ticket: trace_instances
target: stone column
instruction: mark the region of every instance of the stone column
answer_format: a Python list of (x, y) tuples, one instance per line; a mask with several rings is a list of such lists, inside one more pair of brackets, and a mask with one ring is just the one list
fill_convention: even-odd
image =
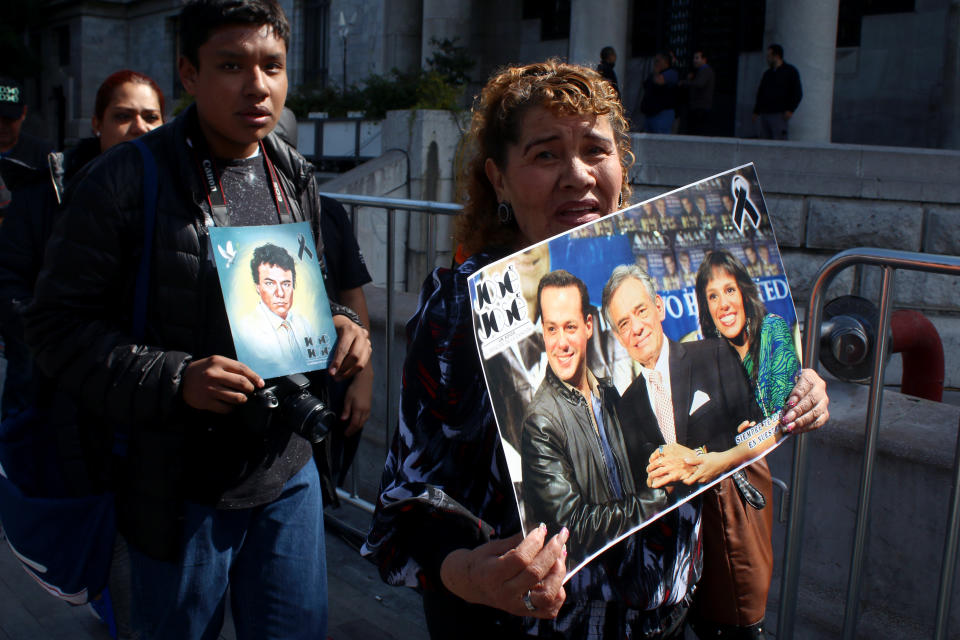
[(422, 5), (421, 0), (392, 0), (384, 4), (384, 47), (382, 68), (387, 71), (395, 67), (406, 72), (419, 68), (421, 63)]
[(627, 0), (607, 0), (603, 2), (592, 0), (572, 0), (571, 5), (570, 30), (568, 60), (595, 69), (600, 61), (600, 50), (606, 46), (613, 46), (617, 53), (617, 60), (615, 68), (621, 93), (623, 96), (627, 84), (626, 63), (630, 55), (628, 48), (628, 37), (629, 13)]
[(943, 127), (939, 146), (948, 149), (960, 149), (960, 32), (960, 0), (950, 0), (946, 23), (946, 33), (943, 72)]
[[(767, 0), (768, 15), (774, 19), (773, 40), (766, 42), (765, 47), (774, 41), (784, 46), (784, 59), (798, 69), (803, 87), (803, 100), (789, 124), (789, 139), (819, 142), (830, 142), (836, 58), (836, 42), (838, 7), (839, 0)], [(774, 11), (770, 11), (772, 4), (777, 4)]]
[(430, 44), (431, 37), (440, 40), (447, 38), (452, 39), (459, 37), (458, 46), (469, 46), (469, 42), (471, 11), (471, 0), (423, 0), (422, 14), (421, 64), (426, 69), (426, 60), (433, 56), (434, 46)]

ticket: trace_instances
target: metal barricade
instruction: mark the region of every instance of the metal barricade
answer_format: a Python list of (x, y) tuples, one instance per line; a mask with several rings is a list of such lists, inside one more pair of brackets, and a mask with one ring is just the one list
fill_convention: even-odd
[[(399, 377), (390, 375), (393, 365), (391, 360), (394, 332), (394, 299), (396, 282), (395, 265), (396, 248), (395, 229), (395, 218), (399, 210), (409, 213), (418, 211), (430, 214), (428, 221), (428, 241), (427, 264), (432, 266), (436, 261), (435, 228), (435, 215), (456, 216), (462, 211), (462, 205), (437, 202), (334, 193), (320, 193), (351, 207), (351, 216), (356, 230), (356, 206), (386, 209), (387, 222), (386, 290), (387, 296), (385, 350), (385, 370), (386, 398), (385, 453), (389, 450), (391, 430), (397, 421), (397, 406), (391, 401), (394, 381)], [(374, 505), (358, 496), (357, 487), (356, 463), (351, 474), (351, 490), (348, 492), (338, 488), (337, 492), (340, 500), (373, 514)]]
[[(852, 640), (855, 634), (859, 607), (864, 548), (869, 516), (871, 487), (876, 451), (886, 358), (889, 349), (888, 333), (893, 302), (893, 276), (896, 269), (903, 269), (960, 276), (960, 257), (870, 248), (855, 248), (836, 254), (822, 266), (814, 282), (806, 319), (803, 363), (815, 367), (819, 353), (823, 299), (829, 286), (839, 272), (850, 266), (879, 266), (882, 270), (880, 301), (880, 321), (877, 333), (869, 395), (863, 462), (843, 628), (843, 639)], [(786, 537), (777, 631), (777, 639), (791, 640), (794, 632), (804, 520), (807, 452), (805, 436), (796, 438), (793, 464), (789, 522)], [(950, 506), (936, 617), (936, 639), (946, 637), (958, 542), (960, 517), (960, 437), (954, 464), (954, 483)]]

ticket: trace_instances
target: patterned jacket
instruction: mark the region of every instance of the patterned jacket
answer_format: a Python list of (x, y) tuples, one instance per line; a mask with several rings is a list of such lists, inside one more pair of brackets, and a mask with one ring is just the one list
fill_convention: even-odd
[[(521, 530), (519, 515), (474, 340), (467, 278), (477, 270), (503, 256), (480, 253), (452, 269), (436, 269), (423, 284), (416, 313), (407, 325), (408, 350), (404, 365), (399, 422), (382, 477), (377, 507), (363, 552), (379, 565), (382, 578), (390, 584), (443, 590), (438, 571), (445, 556), (457, 548), (473, 548), (494, 537), (507, 537)], [(525, 620), (522, 625), (533, 635), (593, 639), (641, 637), (660, 629), (663, 603), (685, 600), (702, 569), (699, 500), (690, 501), (604, 553), (566, 582), (567, 600), (556, 621)], [(489, 616), (510, 616), (490, 609)]]

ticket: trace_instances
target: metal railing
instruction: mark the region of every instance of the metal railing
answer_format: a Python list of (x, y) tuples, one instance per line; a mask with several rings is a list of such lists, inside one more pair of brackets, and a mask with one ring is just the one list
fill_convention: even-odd
[[(960, 276), (960, 257), (870, 248), (858, 248), (844, 251), (830, 258), (820, 269), (813, 285), (806, 321), (803, 362), (812, 367), (818, 361), (823, 300), (829, 286), (839, 272), (850, 266), (879, 266), (882, 270), (880, 301), (880, 319), (873, 354), (873, 364), (869, 395), (859, 497), (843, 626), (843, 639), (850, 640), (854, 638), (857, 623), (865, 542), (869, 517), (872, 478), (875, 461), (885, 368), (889, 345), (888, 333), (893, 303), (893, 276), (896, 269), (902, 269)], [(790, 502), (790, 516), (786, 536), (777, 630), (777, 639), (791, 640), (794, 631), (804, 522), (807, 456), (806, 437), (799, 436), (795, 444)], [(954, 464), (954, 481), (949, 513), (937, 608), (935, 637), (939, 640), (946, 637), (958, 542), (960, 537), (960, 438)]]
[[(392, 401), (394, 381), (398, 378), (388, 374), (392, 369), (392, 352), (395, 324), (395, 297), (396, 277), (395, 268), (396, 246), (396, 219), (397, 211), (429, 213), (428, 230), (427, 264), (431, 270), (436, 260), (436, 215), (455, 216), (462, 212), (462, 205), (447, 203), (335, 193), (320, 193), (350, 207), (352, 220), (356, 231), (356, 206), (380, 208), (386, 210), (387, 224), (386, 286), (387, 302), (385, 329), (385, 369), (387, 373), (384, 377), (386, 389), (385, 453), (389, 450), (391, 431), (397, 420), (397, 405)], [(356, 463), (351, 470), (351, 488), (349, 492), (337, 488), (339, 499), (373, 514), (374, 505), (358, 496)]]

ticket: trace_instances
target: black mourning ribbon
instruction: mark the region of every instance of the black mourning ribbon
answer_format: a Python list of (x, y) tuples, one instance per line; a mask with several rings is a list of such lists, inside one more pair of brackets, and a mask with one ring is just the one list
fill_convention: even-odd
[(299, 249), (298, 252), (298, 257), (301, 261), (306, 252), (307, 257), (311, 259), (314, 257), (312, 252), (310, 250), (306, 245), (306, 237), (302, 234), (298, 234)]
[(760, 213), (752, 201), (749, 196), (750, 188), (748, 181), (742, 176), (737, 175), (733, 177), (731, 185), (731, 190), (735, 203), (732, 214), (732, 222), (740, 234), (743, 234), (744, 219), (746, 215), (754, 228), (758, 227), (760, 220)]

